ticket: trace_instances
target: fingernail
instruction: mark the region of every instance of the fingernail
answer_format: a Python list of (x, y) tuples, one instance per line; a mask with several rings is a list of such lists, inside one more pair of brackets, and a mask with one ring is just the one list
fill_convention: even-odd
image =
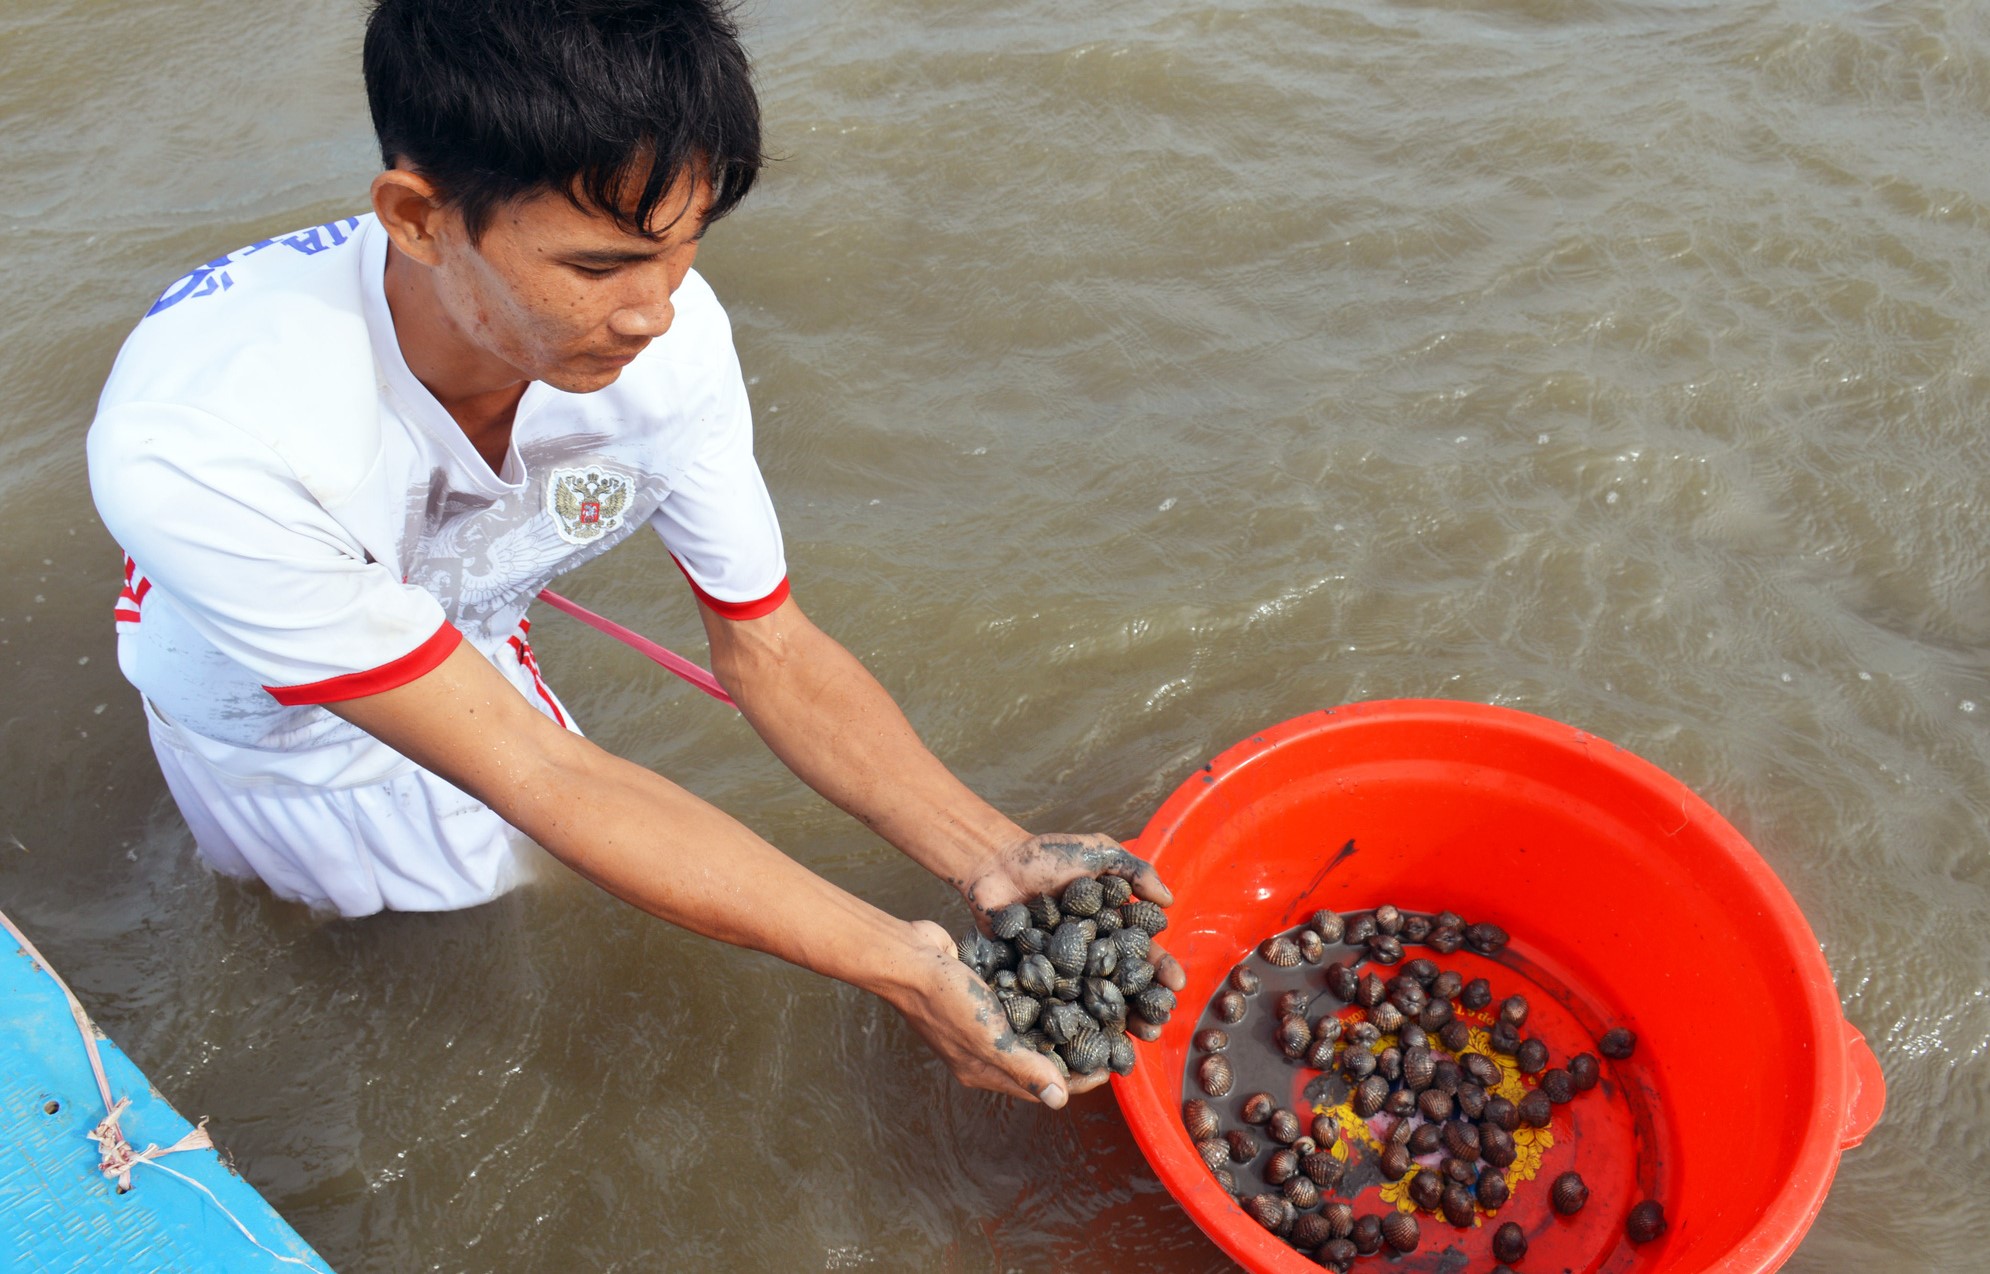
[(1039, 1095), (1044, 1105), (1052, 1109), (1061, 1109), (1066, 1103), (1067, 1097), (1063, 1088), (1055, 1083), (1044, 1085)]

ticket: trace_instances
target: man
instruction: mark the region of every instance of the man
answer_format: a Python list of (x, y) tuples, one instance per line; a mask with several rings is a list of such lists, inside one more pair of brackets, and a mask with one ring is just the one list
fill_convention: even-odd
[(166, 291), (124, 345), (88, 441), (99, 512), (128, 555), (117, 613), (121, 668), (142, 693), (160, 767), (205, 859), (224, 872), (259, 876), (280, 894), (347, 913), (472, 906), (519, 881), (521, 833), (614, 895), (667, 920), (864, 987), (895, 1005), (965, 1083), (1057, 1105), (1102, 1077), (1072, 1078), (1019, 1042), (938, 924), (900, 922), (808, 872), (719, 811), (581, 739), (532, 659), (524, 611), (540, 587), (650, 524), (695, 592), (718, 676), (764, 741), (798, 776), (958, 889), (980, 915), (1090, 873), (1125, 874), (1144, 897), (1169, 901), (1153, 871), (1104, 836), (1033, 837), (967, 790), (927, 751), (876, 680), (805, 617), (790, 594), (779, 530), (752, 454), (750, 414), (724, 313), (691, 267), (700, 235), (746, 195), (760, 164), (758, 106), (730, 18), (714, 0), (384, 0), (370, 16), (363, 53), (368, 96), (387, 168), (371, 184), (372, 212), (216, 258)]

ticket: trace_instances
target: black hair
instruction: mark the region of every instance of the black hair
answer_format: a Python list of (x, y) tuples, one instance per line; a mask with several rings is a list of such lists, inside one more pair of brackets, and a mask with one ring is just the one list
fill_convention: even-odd
[(647, 236), (659, 205), (682, 175), (703, 168), (715, 196), (706, 224), (730, 212), (749, 191), (762, 164), (758, 100), (728, 0), (379, 0), (369, 16), (363, 47), (363, 70), (372, 119), (387, 167), (403, 160), (436, 183), (442, 198), (459, 210), (473, 239), (479, 238), (500, 205), (544, 190), (560, 191), (581, 208), (605, 213), (622, 229)]

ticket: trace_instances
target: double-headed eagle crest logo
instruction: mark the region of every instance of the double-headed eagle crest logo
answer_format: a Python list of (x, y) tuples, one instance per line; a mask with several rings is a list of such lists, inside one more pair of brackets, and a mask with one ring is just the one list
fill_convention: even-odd
[(633, 494), (633, 481), (628, 475), (595, 466), (579, 469), (555, 469), (550, 474), (547, 491), (548, 510), (562, 539), (575, 545), (588, 545), (620, 527)]

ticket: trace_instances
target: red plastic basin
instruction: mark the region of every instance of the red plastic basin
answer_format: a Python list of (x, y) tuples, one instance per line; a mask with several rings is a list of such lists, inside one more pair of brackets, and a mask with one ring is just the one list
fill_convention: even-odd
[[(1524, 1220), (1561, 1245), (1553, 1265), (1573, 1270), (1768, 1271), (1785, 1261), (1818, 1214), (1842, 1152), (1862, 1141), (1882, 1111), (1885, 1085), (1869, 1047), (1843, 1016), (1816, 938), (1787, 890), (1737, 831), (1675, 778), (1610, 743), (1563, 724), (1508, 709), (1458, 702), (1405, 700), (1355, 704), (1290, 720), (1226, 751), (1172, 794), (1142, 832), (1137, 849), (1157, 866), (1177, 896), (1164, 942), (1188, 974), (1179, 1012), (1114, 1090), (1137, 1142), (1179, 1204), (1220, 1247), (1251, 1271), (1300, 1271), (1320, 1268), (1248, 1219), (1204, 1166), (1182, 1127), (1183, 1075), (1197, 1014), (1226, 974), (1260, 940), (1323, 907), (1354, 911), (1382, 903), (1497, 922), (1515, 935), (1507, 971), (1553, 989), (1556, 1014), (1590, 1032), (1626, 1024), (1640, 1037), (1635, 1058), (1613, 1068), (1641, 1118), (1619, 1135), (1623, 1197), (1594, 1198), (1579, 1230), (1554, 1231), (1539, 1196), (1558, 1165), (1551, 1150)], [(1621, 1239), (1629, 1191), (1661, 1199), (1672, 1227), (1661, 1241), (1634, 1249)], [(1426, 1217), (1425, 1242), (1414, 1257), (1356, 1263), (1401, 1271), (1441, 1267), (1450, 1227)], [(1583, 1153), (1580, 1137), (1566, 1136), (1565, 1154)], [(1358, 1210), (1381, 1211), (1371, 1191)]]

